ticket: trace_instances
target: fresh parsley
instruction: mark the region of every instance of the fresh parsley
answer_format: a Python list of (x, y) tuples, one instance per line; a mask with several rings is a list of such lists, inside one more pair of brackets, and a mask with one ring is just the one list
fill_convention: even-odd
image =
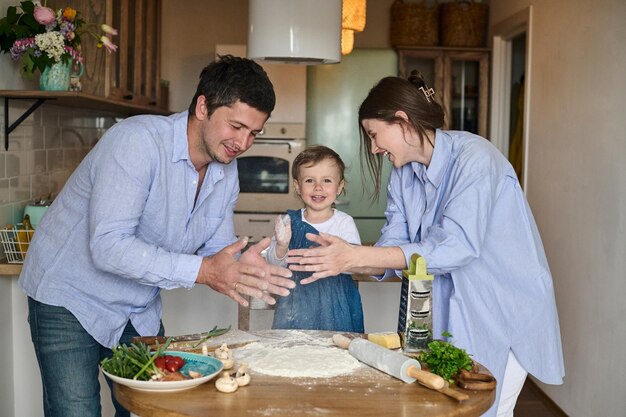
[[(465, 350), (454, 346), (452, 343), (441, 340), (434, 340), (428, 344), (429, 351), (422, 351), (419, 357), (419, 361), (426, 364), (430, 371), (451, 382), (458, 372), (463, 369), (470, 371), (472, 368), (472, 360)], [(451, 337), (452, 335), (445, 331), (442, 336)]]

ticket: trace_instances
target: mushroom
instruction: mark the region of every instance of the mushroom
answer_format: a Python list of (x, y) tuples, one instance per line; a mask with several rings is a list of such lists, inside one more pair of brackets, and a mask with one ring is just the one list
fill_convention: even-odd
[(222, 362), (225, 370), (232, 368), (234, 364), (232, 353), (225, 343), (215, 350), (215, 357)]
[(217, 390), (224, 393), (230, 393), (234, 392), (238, 389), (238, 385), (236, 379), (230, 376), (228, 372), (223, 372), (222, 377), (216, 380), (215, 385)]
[(209, 356), (208, 347), (206, 343), (202, 343), (202, 355), (204, 356)]
[(247, 367), (247, 363), (243, 362), (239, 367), (236, 373), (235, 379), (239, 387), (245, 386), (249, 384), (251, 379), (250, 375), (246, 372)]
[(216, 358), (221, 359), (219, 360), (226, 359), (232, 359), (232, 354), (226, 343), (223, 343), (220, 347), (216, 349), (214, 353)]
[(234, 360), (229, 358), (230, 359), (220, 359), (223, 365), (223, 369), (227, 370), (232, 368), (234, 364)]

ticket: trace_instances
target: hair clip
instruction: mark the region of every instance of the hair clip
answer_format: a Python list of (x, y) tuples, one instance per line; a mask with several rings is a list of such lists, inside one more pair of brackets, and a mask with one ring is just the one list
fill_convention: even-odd
[(433, 88), (426, 89), (423, 87), (419, 87), (419, 88), (424, 94), (426, 98), (429, 103), (431, 102), (431, 97), (434, 96), (435, 92), (434, 92)]

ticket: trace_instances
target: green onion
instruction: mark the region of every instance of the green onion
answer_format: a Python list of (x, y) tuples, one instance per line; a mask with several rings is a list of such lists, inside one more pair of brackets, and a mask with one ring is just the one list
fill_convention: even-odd
[(199, 346), (204, 342), (210, 338), (219, 336), (228, 332), (231, 328), (231, 327), (218, 329), (216, 325), (211, 331), (209, 331), (207, 335), (201, 339), (194, 345), (191, 347), (196, 348)]

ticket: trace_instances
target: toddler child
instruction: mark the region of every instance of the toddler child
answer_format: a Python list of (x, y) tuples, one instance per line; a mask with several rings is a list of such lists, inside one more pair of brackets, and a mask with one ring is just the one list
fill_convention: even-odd
[[(288, 250), (307, 248), (315, 245), (304, 236), (308, 233), (318, 234), (322, 232), (332, 234), (341, 238), (352, 244), (361, 245), (360, 237), (353, 218), (347, 214), (334, 208), (335, 199), (342, 193), (345, 184), (344, 175), (345, 166), (339, 155), (330, 148), (323, 146), (315, 146), (306, 149), (295, 158), (292, 168), (292, 173), (295, 190), (304, 203), (304, 208), (297, 210), (288, 210), (286, 215), (277, 216), (271, 245), (267, 252), (268, 263), (286, 266), (285, 258)], [(277, 298), (273, 324), (273, 329), (304, 329), (355, 332), (364, 333), (362, 304), (358, 289), (350, 274), (344, 273), (304, 285), (299, 283), (311, 273), (294, 271), (292, 279), (298, 284), (291, 291), (289, 296)]]

